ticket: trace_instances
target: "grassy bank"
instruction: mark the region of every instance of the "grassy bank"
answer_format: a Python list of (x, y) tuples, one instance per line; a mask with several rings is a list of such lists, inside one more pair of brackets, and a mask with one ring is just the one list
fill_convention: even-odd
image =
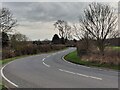
[(91, 66), (98, 67), (111, 69), (120, 70), (120, 66), (107, 64), (102, 64), (94, 62), (86, 61), (81, 60), (80, 57), (77, 56), (77, 51), (73, 51), (75, 52), (72, 52), (65, 56), (65, 59), (68, 61), (78, 64), (87, 66)]

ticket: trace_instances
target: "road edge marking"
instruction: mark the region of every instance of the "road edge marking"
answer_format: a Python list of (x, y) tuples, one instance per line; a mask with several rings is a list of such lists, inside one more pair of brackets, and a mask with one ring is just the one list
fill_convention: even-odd
[(43, 61), (47, 58), (43, 58), (42, 61)]
[(50, 67), (50, 65), (49, 65), (44, 62), (43, 63), (44, 65), (48, 67)]
[(1, 76), (8, 82), (14, 86), (18, 88), (19, 86), (11, 81), (4, 75), (3, 71), (6, 66), (13, 62), (14, 61), (12, 61), (8, 63), (1, 68)]

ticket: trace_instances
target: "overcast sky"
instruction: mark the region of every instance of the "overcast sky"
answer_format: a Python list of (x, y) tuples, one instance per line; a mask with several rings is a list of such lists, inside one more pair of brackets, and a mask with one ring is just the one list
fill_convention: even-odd
[[(38, 40), (38, 39), (42, 40), (47, 39), (51, 40), (54, 34), (58, 33), (58, 31), (56, 30), (54, 30), (54, 26), (53, 25), (55, 22), (56, 21), (60, 19), (67, 21), (71, 23), (77, 23), (79, 19), (79, 17), (83, 15), (83, 14), (84, 9), (88, 6), (89, 3), (85, 2), (62, 2), (64, 3), (56, 2), (4, 2), (3, 4), (2, 2), (2, 7), (5, 7), (10, 9), (13, 14), (13, 15), (17, 20), (19, 25), (15, 28), (15, 29), (21, 33), (26, 35), (28, 37), (33, 40)], [(110, 3), (109, 3), (112, 7), (117, 8), (117, 3), (112, 3), (114, 2)]]

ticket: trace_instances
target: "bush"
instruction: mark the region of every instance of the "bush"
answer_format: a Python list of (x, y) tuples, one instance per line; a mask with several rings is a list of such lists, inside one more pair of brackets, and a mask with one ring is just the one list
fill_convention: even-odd
[(78, 56), (82, 57), (84, 55), (88, 53), (88, 50), (82, 41), (81, 42), (77, 44), (77, 52)]
[(10, 49), (11, 48), (3, 48), (2, 53), (2, 59), (10, 58), (15, 57), (15, 51)]
[(11, 48), (7, 48), (3, 49), (3, 59), (9, 58), (17, 56), (27, 55), (31, 55), (40, 53), (53, 51), (60, 50), (65, 48), (65, 45), (52, 45), (48, 44), (42, 45), (36, 45), (32, 44), (28, 43), (30, 44), (18, 44), (20, 45), (16, 44), (18, 45), (14, 48), (13, 47), (13, 51)]
[(32, 44), (27, 44), (29, 45), (22, 45), (21, 47), (21, 45), (17, 47), (15, 51), (16, 55), (16, 56), (27, 55), (37, 54), (37, 46)]

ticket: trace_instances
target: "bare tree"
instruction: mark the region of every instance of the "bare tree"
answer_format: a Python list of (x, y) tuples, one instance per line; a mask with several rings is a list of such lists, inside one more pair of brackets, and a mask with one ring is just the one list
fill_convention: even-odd
[(14, 17), (13, 19), (13, 16), (10, 10), (6, 8), (1, 8), (0, 11), (0, 31), (3, 32), (11, 32), (14, 26), (15, 27), (17, 25), (17, 21)]
[(54, 23), (55, 29), (56, 27), (59, 31), (59, 36), (64, 39), (68, 39), (67, 40), (72, 38), (71, 31), (71, 26), (69, 25), (68, 24), (66, 21), (62, 20), (58, 20), (58, 21)]
[(10, 39), (11, 43), (10, 43), (12, 48), (16, 48), (20, 45), (26, 45), (26, 44), (29, 39), (27, 36), (20, 33), (16, 33), (12, 35), (11, 35)]
[(25, 41), (29, 40), (27, 36), (20, 33), (15, 33), (15, 34), (11, 36), (11, 41), (16, 41), (20, 42), (21, 41)]
[(90, 42), (91, 38), (88, 31), (86, 31), (82, 28), (81, 28), (80, 24), (74, 24), (73, 27), (72, 31), (73, 30), (72, 34), (73, 32), (73, 36), (79, 40), (79, 43), (77, 44), (78, 56), (80, 54), (82, 50), (85, 50), (86, 54), (89, 50), (90, 51), (91, 44), (91, 40)]
[(116, 36), (117, 32), (116, 34), (117, 19), (117, 15), (116, 17), (114, 10), (110, 8), (112, 7), (108, 6), (110, 5), (106, 5), (98, 3), (93, 3), (88, 5), (90, 6), (85, 10), (84, 11), (84, 18), (82, 19), (80, 19), (80, 23), (82, 30), (87, 31), (89, 32), (89, 36), (94, 37), (95, 41), (96, 39), (96, 44), (100, 51), (102, 55), (104, 55), (104, 51), (106, 46), (106, 39), (111, 37)]

